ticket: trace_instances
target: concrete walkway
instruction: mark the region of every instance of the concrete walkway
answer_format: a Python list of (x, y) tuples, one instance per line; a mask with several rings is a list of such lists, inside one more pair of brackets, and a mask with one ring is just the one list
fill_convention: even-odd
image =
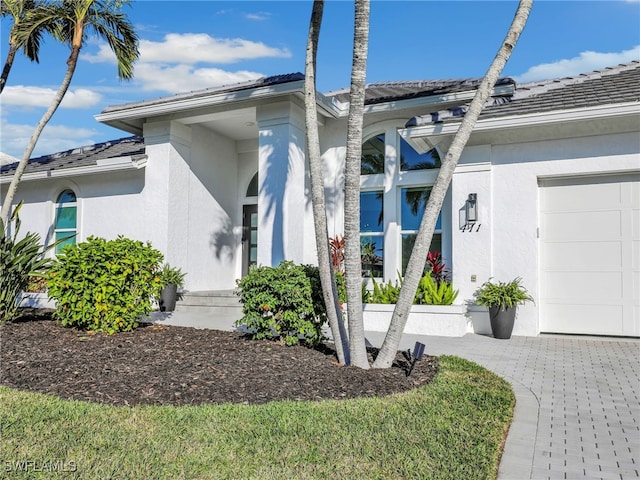
[[(476, 362), (501, 376), (512, 385), (516, 398), (516, 407), (499, 470), (498, 480), (557, 479), (609, 479), (624, 480), (640, 478), (640, 339), (628, 339), (550, 335), (534, 337), (513, 337), (507, 341), (480, 335), (468, 334), (463, 337), (445, 337), (404, 335), (400, 349), (413, 348), (416, 341), (424, 342), (428, 355), (455, 355)], [(212, 322), (211, 315), (156, 314), (149, 319), (156, 323), (233, 330), (233, 319), (217, 318)], [(373, 346), (381, 346), (384, 333), (366, 332), (367, 341)]]
[[(640, 478), (640, 340), (550, 335), (534, 337), (513, 337), (507, 341), (484, 336), (469, 334), (461, 338), (404, 336), (401, 348), (413, 348), (416, 339), (426, 344), (426, 353), (434, 355), (456, 355), (473, 361), (493, 371), (511, 383), (516, 396), (516, 409), (499, 470), (498, 480), (545, 479), (614, 479), (623, 480)], [(372, 345), (379, 345), (383, 335), (370, 333), (366, 336)]]

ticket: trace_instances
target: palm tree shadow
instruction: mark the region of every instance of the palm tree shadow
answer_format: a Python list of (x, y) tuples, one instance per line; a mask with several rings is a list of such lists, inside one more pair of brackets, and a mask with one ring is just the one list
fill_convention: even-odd
[(224, 259), (230, 262), (235, 261), (237, 249), (240, 240), (239, 235), (235, 230), (234, 225), (230, 219), (226, 218), (223, 225), (215, 231), (211, 233), (209, 244), (218, 260)]

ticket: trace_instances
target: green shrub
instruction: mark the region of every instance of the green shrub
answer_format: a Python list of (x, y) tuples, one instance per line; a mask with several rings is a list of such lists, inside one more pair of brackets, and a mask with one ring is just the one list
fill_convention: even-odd
[(414, 302), (415, 304), (438, 305), (451, 305), (457, 297), (458, 291), (454, 290), (452, 282), (442, 279), (438, 282), (430, 272), (421, 278), (419, 283)]
[(296, 345), (300, 340), (309, 345), (316, 345), (323, 340), (321, 329), (326, 320), (326, 315), (317, 267), (297, 265), (289, 261), (284, 261), (277, 267), (253, 267), (246, 276), (237, 282), (239, 295), (243, 306), (243, 317), (236, 322), (236, 326), (245, 326), (251, 331), (254, 339), (272, 338), (281, 340), (287, 345)]
[[(451, 305), (455, 300), (458, 294), (458, 290), (454, 290), (451, 282), (443, 279), (437, 281), (434, 277), (431, 272), (427, 272), (420, 280), (414, 300), (413, 304), (440, 305)], [(373, 291), (368, 291), (363, 283), (363, 303), (389, 304), (393, 304), (397, 303), (402, 283), (402, 278), (395, 282), (379, 283), (372, 276), (373, 287)]]
[(162, 254), (147, 244), (120, 236), (116, 239), (109, 241), (102, 238), (90, 237), (84, 242), (74, 245), (65, 246), (58, 258), (52, 265), (48, 277), (47, 285), (50, 297), (57, 300), (58, 305), (54, 315), (63, 325), (88, 330), (106, 332), (110, 334), (123, 331), (130, 331), (138, 326), (137, 320), (151, 311), (151, 299), (157, 295), (162, 285), (159, 272), (163, 259)]
[[(339, 302), (343, 304), (347, 302), (346, 289), (346, 278), (344, 272), (340, 271), (334, 271)], [(362, 285), (362, 303), (371, 303), (371, 298), (372, 294), (367, 288), (367, 284), (363, 280)]]
[[(19, 308), (17, 299), (21, 292), (28, 290), (28, 286), (34, 276), (42, 275), (50, 261), (43, 256), (53, 245), (47, 248), (43, 248), (40, 243), (40, 236), (36, 233), (29, 232), (22, 238), (18, 239), (21, 223), (18, 214), (22, 204), (20, 204), (14, 211), (8, 225), (4, 226), (4, 222), (0, 218), (0, 324), (13, 320), (18, 316)], [(12, 222), (14, 226), (12, 234), (8, 233)]]
[[(344, 272), (338, 270), (334, 270), (337, 291), (338, 297), (339, 302), (343, 303), (347, 303), (346, 290), (346, 278)], [(363, 291), (364, 294), (364, 288)]]
[(397, 303), (401, 286), (397, 281), (394, 285), (390, 280), (386, 284), (384, 283), (378, 284), (372, 276), (373, 286), (373, 291), (370, 298), (370, 303), (383, 304), (393, 304)]

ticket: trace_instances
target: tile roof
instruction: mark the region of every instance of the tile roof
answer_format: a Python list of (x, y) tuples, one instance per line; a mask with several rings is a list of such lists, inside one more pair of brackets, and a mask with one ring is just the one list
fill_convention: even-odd
[(135, 102), (105, 107), (102, 113), (109, 113), (141, 106), (149, 106), (182, 100), (193, 99), (210, 95), (231, 92), (236, 92), (255, 88), (271, 86), (297, 81), (304, 80), (304, 75), (298, 72), (259, 78), (254, 80), (228, 85), (219, 86), (195, 91), (179, 93), (174, 95), (167, 96)]
[(640, 101), (640, 60), (572, 77), (568, 77), (541, 82), (526, 83), (518, 86), (515, 94), (509, 102), (488, 107), (483, 113), (484, 118), (499, 116), (550, 111), (554, 110), (580, 108), (592, 106)]
[[(575, 76), (522, 84), (518, 85), (513, 96), (490, 101), (481, 114), (479, 118), (491, 118), (572, 109), (602, 105), (640, 101), (640, 60)], [(444, 122), (458, 120), (467, 110), (462, 106), (455, 112), (431, 112), (427, 115), (410, 119), (406, 126), (421, 125), (436, 122)]]
[[(365, 99), (365, 104), (368, 105), (393, 101), (464, 91), (475, 89), (479, 86), (482, 80), (481, 78), (474, 78), (472, 79), (438, 80), (432, 81), (428, 80), (418, 81), (388, 82), (373, 83), (366, 86)], [(326, 93), (325, 96), (329, 98), (334, 98), (339, 101), (345, 103), (349, 102), (349, 88)], [(496, 83), (497, 86), (502, 85), (515, 84), (515, 81), (510, 78), (500, 78)]]
[[(100, 143), (40, 157), (32, 158), (23, 173), (32, 173), (95, 165), (100, 160), (130, 156), (143, 156), (145, 153), (145, 145), (142, 137), (134, 136)], [(17, 167), (18, 163), (13, 163), (0, 166), (0, 176), (13, 175)]]
[[(640, 102), (640, 60), (576, 76), (517, 85), (514, 96), (492, 99), (482, 112), (481, 118), (489, 118), (627, 102)], [(31, 159), (24, 173), (38, 172), (85, 166), (96, 165), (98, 160), (128, 156), (145, 155), (145, 146), (142, 137), (132, 136)], [(455, 80), (392, 82), (367, 84), (365, 104), (372, 104), (476, 89), (482, 79), (462, 79)], [(115, 111), (137, 105), (148, 105), (165, 102), (171, 99), (185, 99), (217, 93), (230, 92), (303, 80), (305, 75), (299, 73), (274, 76), (228, 86), (224, 86), (129, 104), (107, 107), (104, 112)], [(407, 126), (437, 122), (458, 120), (466, 111), (465, 104), (448, 111), (430, 112), (426, 115), (409, 120)], [(326, 98), (348, 103), (349, 89), (325, 93)], [(0, 176), (12, 175), (17, 166), (17, 162), (0, 166)], [(515, 84), (511, 78), (500, 78), (497, 85)]]

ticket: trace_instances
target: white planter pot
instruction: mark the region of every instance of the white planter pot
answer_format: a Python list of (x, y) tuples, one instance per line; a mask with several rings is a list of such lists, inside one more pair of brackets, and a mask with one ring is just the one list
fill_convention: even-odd
[[(446, 306), (426, 305), (413, 305), (404, 331), (407, 334), (460, 337), (472, 331), (471, 324), (467, 316), (467, 305), (450, 305)], [(383, 304), (363, 304), (364, 331), (384, 332), (388, 330), (395, 305)]]
[(18, 297), (17, 301), (19, 307), (51, 309), (55, 309), (56, 305), (54, 300), (49, 298), (48, 294), (45, 292), (22, 292)]

